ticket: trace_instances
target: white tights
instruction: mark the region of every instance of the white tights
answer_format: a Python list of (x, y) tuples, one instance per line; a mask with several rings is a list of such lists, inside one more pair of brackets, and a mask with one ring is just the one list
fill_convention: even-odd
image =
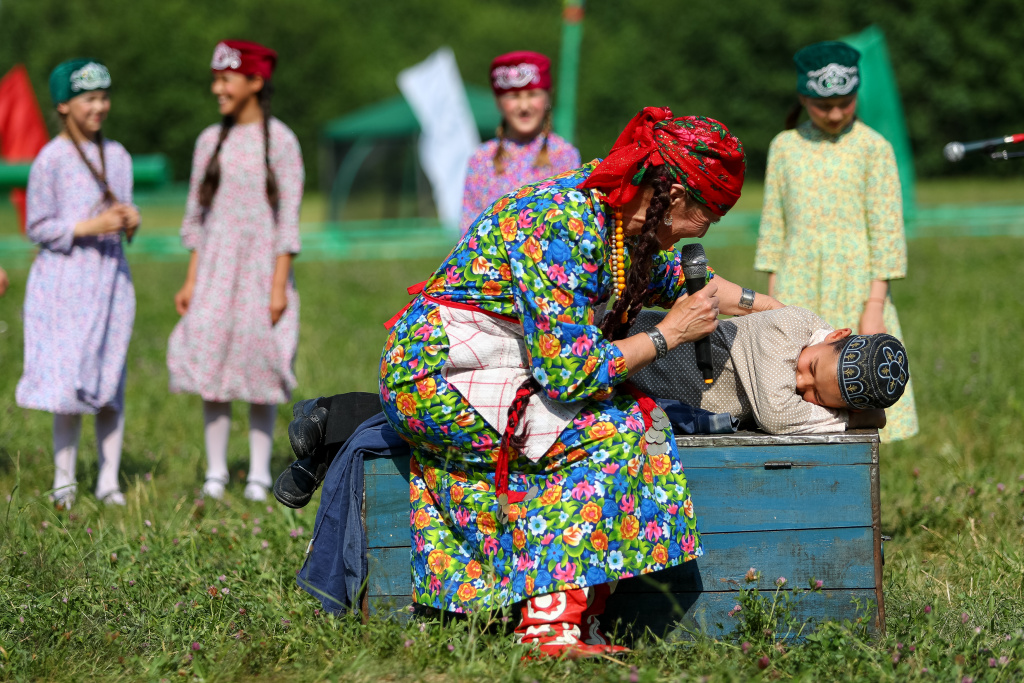
[[(218, 402), (204, 401), (203, 405), (205, 440), (207, 459), (206, 479), (218, 481), (226, 485), (230, 479), (227, 467), (227, 450), (231, 419), (231, 402)], [(272, 486), (270, 465), (273, 431), (276, 415), (277, 405), (250, 404), (249, 425), (250, 463), (247, 482), (260, 484), (267, 488)]]
[[(124, 429), (124, 417), (123, 412), (104, 407), (96, 416), (96, 429), (99, 473), (95, 491), (96, 497), (101, 500), (109, 494), (120, 490), (118, 478), (122, 450)], [(55, 470), (54, 485), (55, 493), (58, 497), (63, 493), (74, 492), (76, 488), (76, 474), (77, 454), (80, 437), (82, 418), (81, 414), (54, 414), (53, 433)]]

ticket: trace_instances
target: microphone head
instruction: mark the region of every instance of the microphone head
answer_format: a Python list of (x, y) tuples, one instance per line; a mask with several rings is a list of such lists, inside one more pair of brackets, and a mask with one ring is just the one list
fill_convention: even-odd
[(686, 279), (690, 279), (699, 277), (702, 278), (706, 277), (708, 263), (703, 246), (699, 243), (685, 244), (681, 249), (681, 256), (683, 273)]
[(964, 157), (965, 149), (963, 144), (959, 142), (951, 142), (944, 146), (943, 152), (946, 159), (950, 162), (958, 162)]

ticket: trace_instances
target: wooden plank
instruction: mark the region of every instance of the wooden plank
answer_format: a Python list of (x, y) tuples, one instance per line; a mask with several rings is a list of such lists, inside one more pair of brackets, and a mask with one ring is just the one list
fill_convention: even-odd
[(368, 571), (367, 594), (374, 597), (382, 597), (411, 594), (411, 548), (407, 546), (392, 548), (371, 548), (368, 552)]
[[(737, 603), (738, 592), (704, 592), (700, 593), (660, 594), (613, 594), (609, 599), (605, 614), (601, 620), (602, 627), (609, 633), (630, 634), (642, 634), (647, 627), (655, 634), (670, 640), (687, 640), (691, 637), (687, 631), (699, 631), (714, 637), (721, 637), (733, 632), (741, 617), (730, 617), (728, 613)], [(804, 635), (813, 627), (812, 620), (816, 623), (826, 620), (854, 619), (858, 616), (852, 601), (859, 598), (863, 606), (874, 602), (874, 590), (853, 589), (840, 589), (805, 594), (793, 610), (793, 615), (799, 623), (807, 624)], [(772, 594), (762, 591), (762, 596), (770, 600)]]
[(689, 447), (749, 446), (758, 447), (776, 445), (785, 446), (807, 444), (864, 443), (879, 443), (879, 436), (876, 429), (859, 429), (839, 433), (795, 435), (773, 435), (758, 431), (742, 431), (731, 434), (691, 435), (681, 435), (676, 437), (677, 445)]
[(761, 573), (761, 579), (756, 585), (760, 590), (774, 589), (774, 582), (780, 577), (786, 577), (789, 587), (806, 587), (811, 578), (821, 580), (826, 588), (874, 588), (873, 547), (873, 530), (869, 527), (839, 529), (816, 529), (702, 535), (705, 556), (663, 571), (620, 581), (616, 592), (629, 593), (672, 592), (736, 590), (753, 586), (744, 580), (745, 573), (753, 566)]
[(816, 528), (861, 527), (872, 525), (870, 498), (870, 466), (822, 466), (775, 470), (752, 468), (689, 468), (686, 473), (700, 530), (704, 533)]
[(397, 475), (367, 475), (364, 480), (365, 496), (365, 524), (368, 547), (390, 547), (404, 545), (408, 546), (411, 542), (410, 522), (409, 481)]
[(736, 445), (707, 447), (679, 446), (679, 453), (682, 464), (687, 471), (697, 468), (722, 467), (749, 467), (764, 468), (766, 463), (774, 467), (785, 466), (846, 465), (869, 465), (873, 463), (873, 450), (870, 443), (843, 443), (841, 444), (813, 444), (789, 446), (769, 445), (757, 448)]
[(410, 458), (407, 454), (396, 458), (384, 457), (371, 458), (364, 460), (364, 475), (384, 475), (401, 476), (408, 482), (410, 469)]
[[(828, 589), (874, 589), (873, 530), (870, 526), (852, 529), (808, 530), (704, 535), (705, 555), (693, 561), (656, 573), (620, 581), (616, 593), (670, 593), (733, 590), (749, 586), (743, 579), (749, 567), (757, 567), (762, 577), (757, 587), (762, 590), (773, 589), (775, 580), (781, 576), (787, 577), (789, 587), (805, 587), (811, 578), (820, 579)], [(368, 595), (373, 596), (405, 595), (411, 592), (410, 547), (370, 548)]]
[(396, 595), (386, 597), (374, 596), (368, 597), (368, 612), (371, 614), (379, 615), (385, 618), (392, 618), (402, 622), (406, 621), (411, 613), (409, 608), (412, 604), (412, 600), (411, 595)]
[[(870, 466), (821, 466), (774, 470), (759, 468), (693, 468), (686, 471), (700, 530), (705, 533), (814, 528), (860, 527), (872, 525)], [(366, 476), (367, 533), (369, 547), (391, 547), (409, 543), (408, 482), (399, 476)]]

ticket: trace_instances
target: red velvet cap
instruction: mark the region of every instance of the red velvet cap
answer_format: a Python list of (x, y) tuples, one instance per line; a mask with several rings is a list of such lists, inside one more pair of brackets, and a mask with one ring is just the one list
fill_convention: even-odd
[(551, 90), (550, 59), (544, 55), (536, 52), (526, 51), (516, 51), (496, 57), (492, 62), (490, 71), (492, 88), (496, 96), (503, 93), (538, 88)]
[(270, 79), (276, 65), (277, 55), (275, 51), (257, 43), (237, 40), (225, 40), (218, 43), (214, 51), (211, 66), (212, 71), (222, 71), (227, 70), (234, 71), (247, 76), (259, 74), (265, 81)]

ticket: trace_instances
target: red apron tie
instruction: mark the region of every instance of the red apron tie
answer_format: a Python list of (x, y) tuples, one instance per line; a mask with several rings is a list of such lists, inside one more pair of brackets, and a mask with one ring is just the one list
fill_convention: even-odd
[[(384, 327), (390, 331), (398, 321), (409, 309), (415, 300), (415, 298), (407, 304), (391, 318), (384, 323)], [(414, 297), (420, 294), (424, 290), (427, 280), (426, 280), (406, 288), (407, 292)]]
[(644, 424), (646, 429), (651, 429), (653, 422), (651, 415), (652, 412), (657, 406), (656, 402), (650, 397), (640, 390), (631, 382), (626, 382), (620, 386), (635, 398), (642, 413)]

